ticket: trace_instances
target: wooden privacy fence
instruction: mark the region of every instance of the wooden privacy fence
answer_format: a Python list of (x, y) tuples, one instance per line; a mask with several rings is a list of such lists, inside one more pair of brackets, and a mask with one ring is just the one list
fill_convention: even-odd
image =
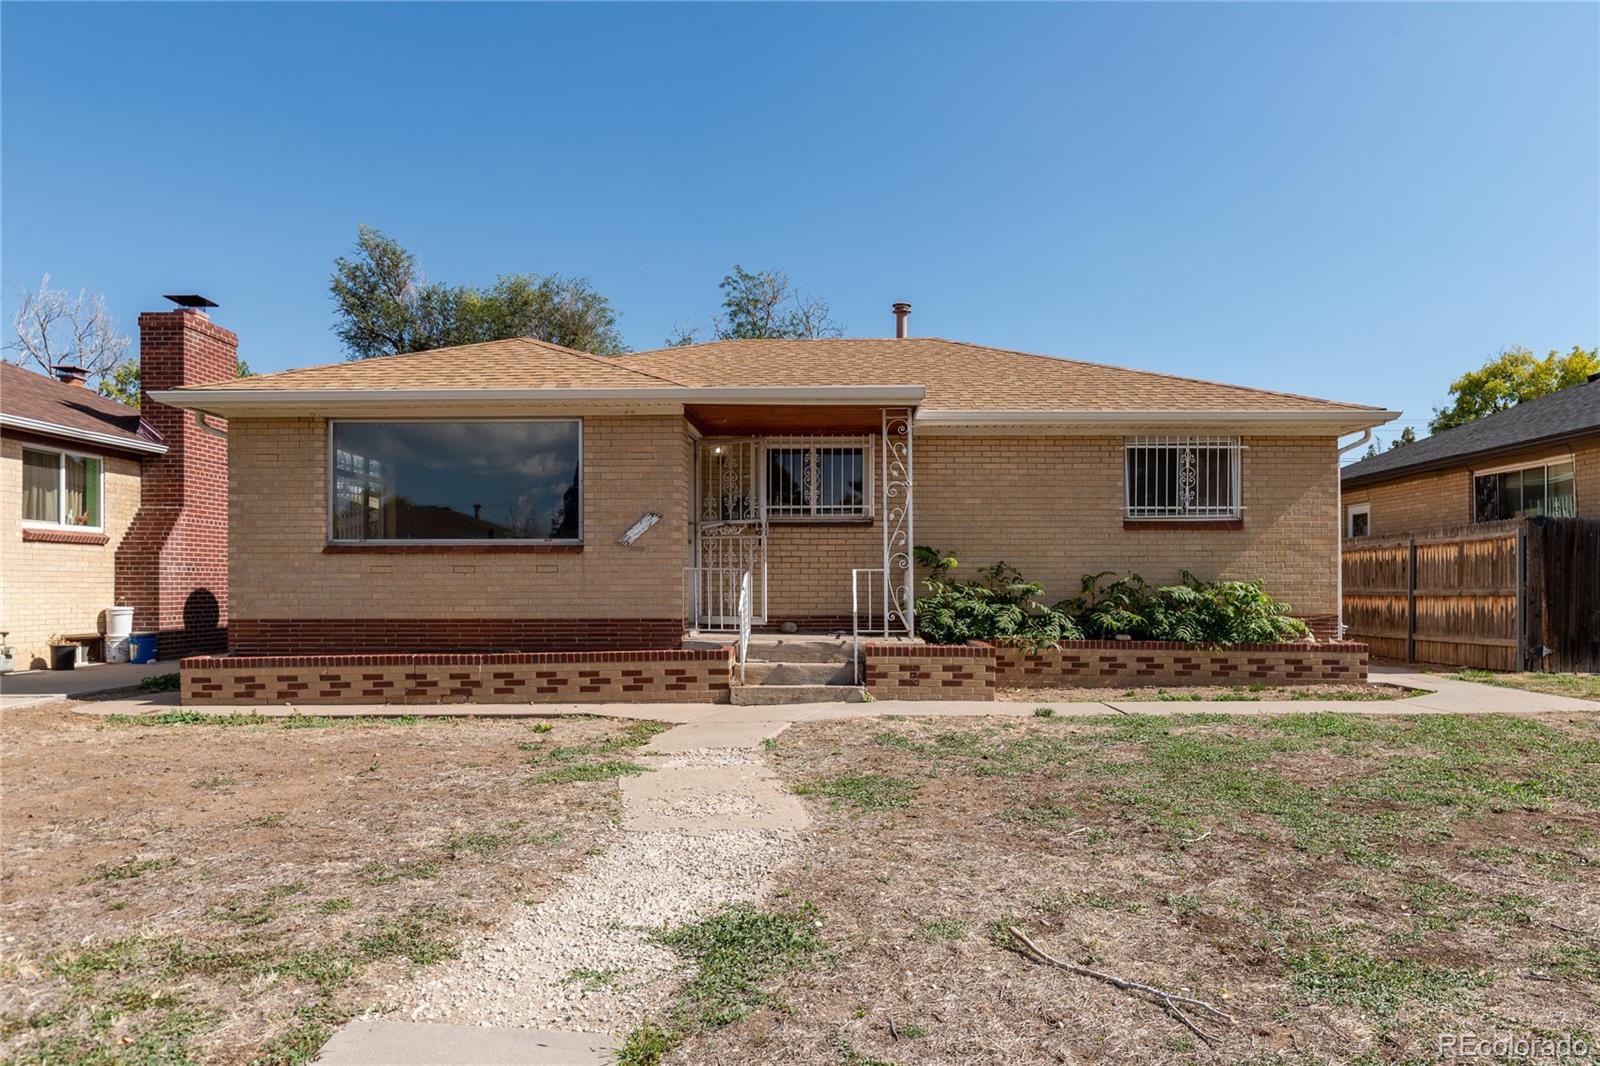
[(1373, 656), (1392, 659), (1503, 670), (1600, 671), (1600, 520), (1535, 518), (1483, 524), (1410, 535), (1346, 540), (1343, 555), (1343, 606), (1348, 638), (1367, 643)]

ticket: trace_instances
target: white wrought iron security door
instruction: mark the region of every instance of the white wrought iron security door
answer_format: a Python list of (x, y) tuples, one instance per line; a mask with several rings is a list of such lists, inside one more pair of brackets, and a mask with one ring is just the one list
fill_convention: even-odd
[(690, 567), (689, 611), (697, 629), (731, 629), (739, 626), (741, 575), (747, 570), (751, 576), (749, 609), (752, 622), (765, 623), (767, 607), (766, 580), (767, 517), (764, 487), (764, 448), (758, 438), (701, 440), (697, 444), (694, 567)]

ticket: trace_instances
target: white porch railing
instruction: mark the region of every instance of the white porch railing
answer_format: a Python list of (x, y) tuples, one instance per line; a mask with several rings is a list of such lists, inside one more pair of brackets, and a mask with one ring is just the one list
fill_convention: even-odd
[(753, 574), (750, 568), (728, 567), (684, 567), (686, 622), (690, 629), (701, 632), (727, 632), (737, 636), (736, 650), (742, 684), (754, 612)]
[[(875, 608), (873, 588), (875, 584), (881, 583), (884, 568), (853, 568), (851, 574), (852, 602), (853, 665), (856, 683), (862, 684), (861, 639), (864, 633), (870, 636), (876, 631), (887, 637), (889, 632), (888, 616)], [(863, 612), (863, 599), (866, 607)], [(862, 597), (863, 587), (866, 593)]]

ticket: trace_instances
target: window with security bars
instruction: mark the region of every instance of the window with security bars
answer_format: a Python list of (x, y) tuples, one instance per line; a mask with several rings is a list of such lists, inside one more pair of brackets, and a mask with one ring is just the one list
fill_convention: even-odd
[(866, 442), (823, 441), (814, 443), (770, 442), (766, 448), (766, 476), (767, 514), (770, 519), (848, 520), (869, 517), (871, 513), (871, 448)]
[(1130, 519), (1232, 519), (1241, 516), (1241, 441), (1238, 437), (1144, 436), (1125, 439), (1125, 516)]

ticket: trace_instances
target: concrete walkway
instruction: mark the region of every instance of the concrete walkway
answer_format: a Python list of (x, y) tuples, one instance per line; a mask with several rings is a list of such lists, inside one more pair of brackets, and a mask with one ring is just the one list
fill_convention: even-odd
[[(137, 686), (144, 678), (178, 671), (176, 659), (148, 664), (123, 664), (97, 663), (63, 671), (41, 670), (22, 671), (0, 675), (0, 710), (47, 703), (66, 698), (82, 699), (105, 692)], [(168, 702), (175, 700), (175, 695), (169, 695)]]

